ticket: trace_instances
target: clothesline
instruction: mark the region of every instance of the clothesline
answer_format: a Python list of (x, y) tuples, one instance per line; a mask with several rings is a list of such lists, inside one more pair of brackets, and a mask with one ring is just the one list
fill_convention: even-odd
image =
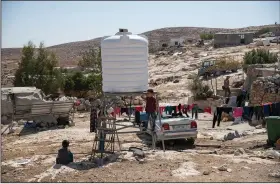
[(260, 120), (265, 118), (263, 117), (272, 116), (280, 116), (280, 102), (275, 102), (277, 103), (268, 103), (261, 105), (254, 106), (236, 107), (216, 107), (216, 111), (215, 111), (213, 119), (213, 123), (212, 128), (214, 128), (217, 121), (217, 125), (220, 126), (221, 116), (223, 112), (228, 113), (226, 114), (232, 113), (233, 117), (235, 118), (235, 122), (242, 121), (242, 119), (249, 120), (249, 121), (254, 120)]

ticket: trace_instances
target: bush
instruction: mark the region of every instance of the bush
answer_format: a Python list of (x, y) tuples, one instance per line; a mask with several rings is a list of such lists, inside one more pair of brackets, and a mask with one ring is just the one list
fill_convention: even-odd
[(246, 52), (244, 58), (243, 57), (244, 63), (245, 65), (256, 64), (269, 64), (276, 63), (278, 61), (278, 57), (277, 54), (271, 53), (270, 54), (269, 50), (263, 49), (253, 49), (252, 51)]
[(270, 28), (263, 28), (261, 29), (254, 34), (257, 36), (259, 36), (266, 33), (270, 32)]
[(193, 95), (195, 100), (206, 100), (208, 98), (213, 97), (213, 91), (211, 91), (209, 86), (202, 83), (202, 81), (200, 80), (198, 75), (196, 75), (192, 77), (192, 81), (189, 87), (189, 88), (191, 91)]
[(211, 40), (215, 37), (214, 36), (213, 34), (202, 33), (204, 34), (200, 34), (200, 38), (204, 40)]
[(101, 74), (94, 74), (94, 73), (87, 75), (81, 72), (76, 72), (74, 73), (68, 73), (65, 77), (64, 85), (64, 89), (65, 93), (74, 92), (79, 95), (77, 96), (80, 97), (86, 97), (86, 94), (90, 91), (92, 91), (96, 97), (102, 94), (102, 79)]
[(243, 60), (244, 60), (243, 69), (246, 73), (247, 71), (247, 69), (248, 65), (255, 64), (272, 64), (277, 62), (278, 61), (278, 57), (276, 53), (270, 53), (269, 50), (261, 49), (254, 49), (250, 51), (245, 53), (245, 57), (244, 55)]

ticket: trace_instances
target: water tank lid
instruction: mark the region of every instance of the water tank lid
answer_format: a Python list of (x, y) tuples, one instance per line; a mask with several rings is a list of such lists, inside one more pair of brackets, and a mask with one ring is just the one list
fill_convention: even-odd
[(119, 32), (128, 32), (128, 29), (119, 28)]

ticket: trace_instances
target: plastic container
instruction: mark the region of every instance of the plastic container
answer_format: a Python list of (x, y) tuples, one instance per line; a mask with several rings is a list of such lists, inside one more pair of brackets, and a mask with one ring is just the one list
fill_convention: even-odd
[(120, 29), (120, 31), (113, 36), (107, 37), (101, 41), (102, 72), (103, 82), (103, 92), (111, 93), (130, 92), (142, 92), (148, 90), (148, 39), (144, 36), (138, 35), (134, 35), (126, 30)]
[(146, 112), (140, 112), (140, 122), (143, 122), (148, 121), (148, 114), (147, 116)]
[(267, 129), (268, 138), (267, 143), (271, 145), (274, 145), (276, 142), (280, 137), (280, 116), (270, 116), (265, 118)]

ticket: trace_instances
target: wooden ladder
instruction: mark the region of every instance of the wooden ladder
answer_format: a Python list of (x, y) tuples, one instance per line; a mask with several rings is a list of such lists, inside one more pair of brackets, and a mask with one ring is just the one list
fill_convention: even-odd
[(90, 159), (93, 160), (96, 155), (96, 153), (100, 153), (101, 154), (100, 157), (102, 159), (104, 158), (104, 154), (114, 154), (115, 150), (115, 142), (117, 141), (119, 148), (119, 151), (121, 151), (121, 146), (116, 127), (115, 118), (109, 117), (99, 117), (98, 120), (99, 121), (97, 124), (95, 136), (93, 141), (93, 145)]

